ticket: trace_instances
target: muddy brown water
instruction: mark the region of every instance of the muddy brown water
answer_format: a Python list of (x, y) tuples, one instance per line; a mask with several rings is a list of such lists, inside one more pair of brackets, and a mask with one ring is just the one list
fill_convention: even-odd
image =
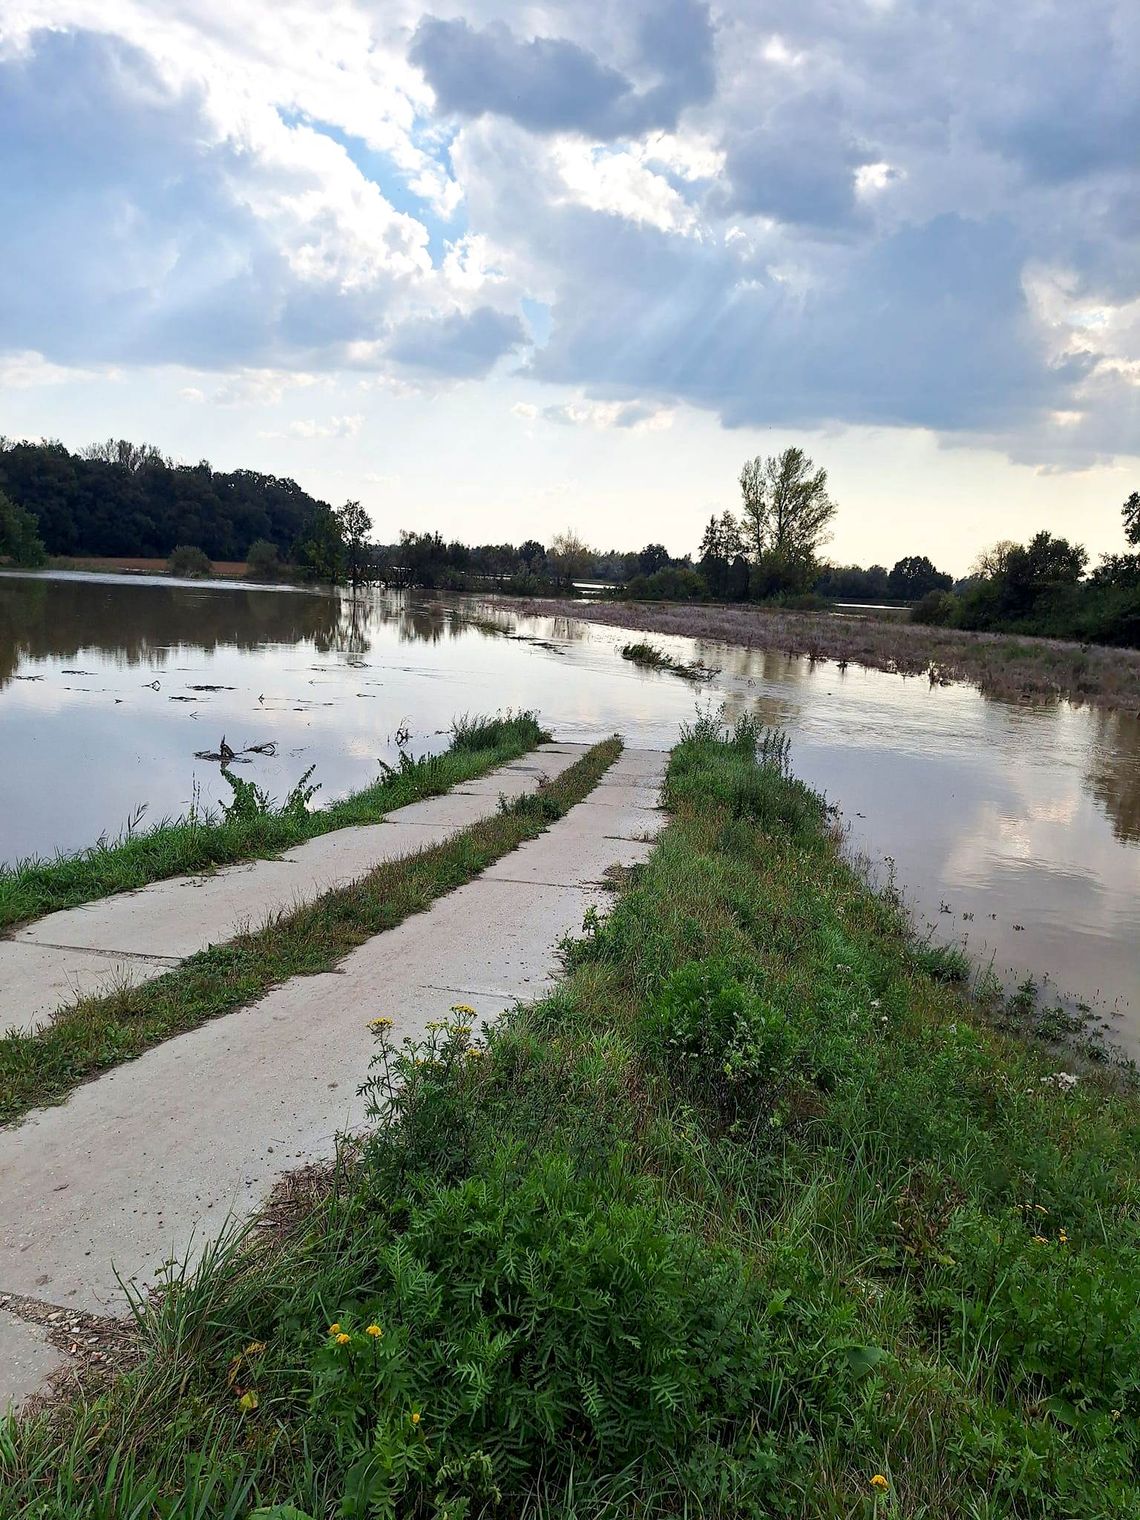
[(894, 878), (921, 926), (942, 941), (955, 941), (1010, 982), (1032, 974), (1061, 996), (1095, 1003), (1124, 1047), (1140, 1053), (1140, 718), (1061, 703), (1015, 704), (986, 699), (969, 686), (931, 687), (925, 680), (676, 638), (653, 638), (677, 658), (721, 667), (717, 679), (699, 690), (669, 674), (641, 671), (620, 659), (623, 631), (561, 619), (521, 620), (465, 598), (364, 596), (111, 576), (2, 574), (0, 578), (0, 861), (54, 853), (116, 835), (144, 804), (143, 825), (229, 798), (217, 764), (195, 759), (195, 752), (273, 743), (276, 754), (253, 756), (241, 773), (281, 797), (312, 764), (325, 802), (367, 784), (398, 752), (397, 732), (407, 726), (414, 754), (442, 746), (454, 715), (533, 707), (560, 738), (593, 739), (619, 729), (633, 745), (666, 748), (699, 703), (755, 713), (792, 736), (794, 769), (840, 807), (851, 847)]

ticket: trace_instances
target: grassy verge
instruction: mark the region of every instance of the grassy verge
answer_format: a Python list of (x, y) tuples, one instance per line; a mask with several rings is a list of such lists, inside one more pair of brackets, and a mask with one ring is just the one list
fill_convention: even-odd
[(226, 864), (274, 855), (316, 836), (343, 827), (377, 822), (391, 810), (445, 791), (517, 757), (550, 738), (530, 712), (489, 718), (463, 719), (454, 723), (450, 748), (441, 754), (407, 762), (369, 787), (316, 812), (307, 810), (305, 788), (299, 787), (279, 809), (242, 778), (234, 776), (235, 800), (224, 816), (205, 814), (162, 823), (154, 828), (51, 860), (31, 860), (0, 868), (0, 930), (62, 908), (71, 907), (176, 875), (196, 873)]
[(258, 930), (192, 956), (167, 975), (139, 986), (80, 1000), (35, 1033), (12, 1032), (0, 1039), (0, 1122), (8, 1122), (37, 1107), (60, 1101), (81, 1083), (168, 1038), (249, 1003), (289, 977), (327, 970), (358, 944), (429, 907), (435, 899), (475, 878), (496, 860), (538, 834), (587, 795), (621, 751), (617, 738), (595, 745), (557, 779), (500, 807), (500, 812), (460, 832), (439, 845), (382, 864), (355, 883), (327, 894)]
[(645, 668), (668, 672), (693, 681), (708, 681), (714, 678), (718, 671), (701, 663), (688, 664), (678, 661), (655, 645), (643, 642), (625, 644), (621, 651), (622, 658)]
[(890, 900), (874, 895), (840, 859), (822, 805), (744, 725), (727, 738), (702, 721), (673, 754), (667, 788), (674, 819), (610, 917), (571, 952), (569, 980), (548, 1000), (505, 1019), (474, 1052), (462, 1023), (439, 1025), (425, 1047), (396, 1049), (382, 1026), (370, 1084), (376, 1131), (288, 1231), (236, 1239), (139, 1314), (143, 1361), (100, 1396), (11, 1427), (0, 1439), (4, 1512), (22, 1520), (162, 1515), (167, 1520), (243, 1520), (259, 1505), (291, 1505), (274, 1516), (408, 1517), (847, 1516), (981, 1519), (1132, 1516), (1139, 1510), (1140, 1116), (1135, 1098), (1095, 1076), (1072, 1080), (1041, 1052), (987, 1027), (956, 985), (932, 975)]

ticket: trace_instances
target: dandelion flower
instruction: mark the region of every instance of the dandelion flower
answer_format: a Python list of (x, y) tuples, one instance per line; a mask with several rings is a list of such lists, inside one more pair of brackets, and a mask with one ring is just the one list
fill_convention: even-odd
[(885, 1475), (876, 1473), (870, 1480), (870, 1486), (874, 1489), (880, 1491), (886, 1491), (889, 1487), (889, 1482)]
[(249, 1390), (241, 1395), (239, 1402), (239, 1407), (245, 1412), (251, 1412), (257, 1409), (259, 1404), (259, 1397), (255, 1390)]
[(413, 1411), (411, 1415), (411, 1422), (414, 1426), (418, 1426), (421, 1419), (421, 1415), (419, 1411)]
[(344, 1346), (351, 1342), (351, 1336), (344, 1332), (340, 1332), (335, 1338), (337, 1345)]
[(380, 1326), (376, 1323), (372, 1323), (366, 1327), (365, 1333), (371, 1337), (378, 1338), (382, 1336), (383, 1332)]
[(340, 1332), (341, 1326), (339, 1322), (334, 1322), (328, 1326), (328, 1334), (335, 1336)]

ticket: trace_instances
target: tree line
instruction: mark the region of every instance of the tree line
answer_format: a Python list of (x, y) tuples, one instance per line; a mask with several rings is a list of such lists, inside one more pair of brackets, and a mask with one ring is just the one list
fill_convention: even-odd
[(206, 561), (256, 561), (267, 574), (274, 568), (333, 580), (351, 570), (354, 555), (359, 560), (371, 526), (356, 502), (337, 509), (307, 493), (292, 479), (244, 469), (220, 473), (205, 460), (193, 465), (177, 464), (154, 446), (111, 439), (73, 453), (57, 441), (30, 442), (0, 438), (0, 556), (22, 565), (42, 564), (48, 556), (168, 558), (177, 550), (195, 550)]
[(208, 574), (211, 560), (245, 560), (253, 574), (269, 580), (278, 574), (328, 581), (378, 579), (390, 585), (535, 595), (593, 581), (626, 597), (652, 600), (766, 602), (810, 608), (838, 601), (911, 603), (915, 620), (970, 629), (1018, 628), (1027, 632), (1113, 644), (1140, 645), (1140, 493), (1132, 492), (1122, 509), (1127, 552), (1108, 555), (1089, 573), (1085, 548), (1042, 531), (1025, 544), (1002, 541), (979, 557), (968, 576), (956, 582), (924, 555), (907, 555), (888, 567), (828, 564), (821, 553), (838, 509), (826, 473), (799, 447), (745, 461), (739, 473), (740, 508), (711, 514), (694, 556), (673, 557), (660, 542), (635, 551), (593, 549), (570, 529), (549, 540), (469, 545), (434, 532), (404, 531), (395, 544), (373, 544), (369, 516), (357, 501), (336, 508), (305, 493), (294, 481), (247, 470), (215, 472), (207, 462), (180, 466), (152, 446), (113, 439), (72, 454), (58, 442), (30, 443), (0, 439), (0, 559), (33, 566), (51, 555), (167, 557), (176, 574)]

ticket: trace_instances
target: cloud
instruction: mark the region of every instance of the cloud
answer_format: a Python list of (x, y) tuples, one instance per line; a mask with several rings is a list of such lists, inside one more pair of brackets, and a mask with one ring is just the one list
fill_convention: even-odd
[(520, 318), (483, 305), (469, 314), (455, 312), (447, 316), (411, 319), (398, 328), (387, 346), (388, 357), (405, 366), (453, 379), (470, 379), (486, 375), (498, 360), (526, 341), (526, 331)]
[(624, 429), (639, 431), (659, 431), (673, 425), (674, 409), (641, 400), (615, 401), (601, 401), (578, 399), (567, 403), (553, 404), (541, 408), (529, 403), (517, 403), (511, 408), (514, 414), (526, 420), (539, 418), (560, 426), (588, 427), (599, 430)]
[(116, 371), (85, 368), (55, 364), (46, 359), (42, 353), (30, 349), (0, 355), (0, 387), (14, 390), (67, 384), (115, 377)]
[(1130, 0), (934, 9), (930, 1), (836, 5), (835, 0), (595, 1), (521, 8), (495, 1), (423, 0), (300, 0), (285, 9), (243, 0), (26, 0), (6, 18), (1, 60), (0, 288), (20, 294), (0, 310), (0, 341), (14, 385), (97, 384), (106, 371), (176, 365), (187, 402), (273, 407), (305, 377), (346, 377), (409, 402), (455, 380), (496, 382), (508, 355), (532, 380), (603, 401), (552, 399), (532, 420), (618, 430), (637, 397), (653, 397), (654, 418), (689, 404), (732, 426), (883, 424), (926, 428), (1052, 468), (1136, 451), (1140, 377), (1140, 102), (1140, 23)]
[(639, 89), (629, 76), (575, 41), (542, 36), (521, 41), (502, 20), (477, 30), (465, 20), (423, 19), (415, 32), (409, 56), (423, 71), (443, 112), (466, 118), (500, 114), (538, 133), (579, 132), (600, 139), (640, 135), (655, 128), (673, 128), (685, 106), (709, 99), (714, 87), (713, 31), (707, 5), (695, 0), (652, 0), (632, 38), (635, 65), (655, 76), (655, 83)]
[(291, 421), (284, 430), (264, 430), (259, 435), (266, 438), (325, 439), (355, 438), (360, 432), (364, 419), (362, 414), (332, 416), (323, 422), (316, 419), (302, 419)]

